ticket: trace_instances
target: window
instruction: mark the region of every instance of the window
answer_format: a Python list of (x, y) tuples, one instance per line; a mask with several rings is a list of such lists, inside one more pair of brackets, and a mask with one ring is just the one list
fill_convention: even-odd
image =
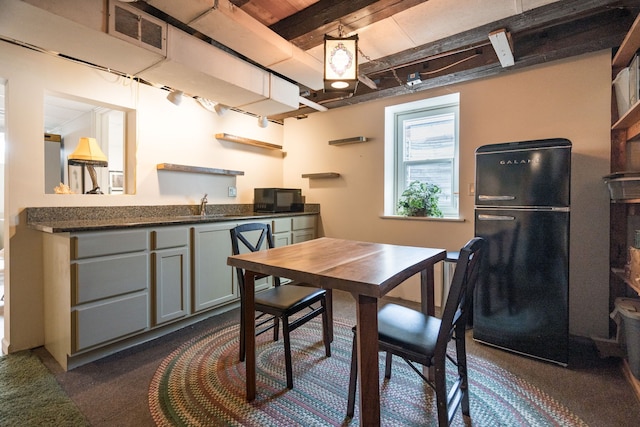
[(387, 107), (385, 113), (385, 215), (397, 215), (397, 202), (404, 189), (413, 181), (429, 182), (438, 185), (441, 190), (438, 204), (445, 217), (458, 217), (458, 144), (459, 93)]

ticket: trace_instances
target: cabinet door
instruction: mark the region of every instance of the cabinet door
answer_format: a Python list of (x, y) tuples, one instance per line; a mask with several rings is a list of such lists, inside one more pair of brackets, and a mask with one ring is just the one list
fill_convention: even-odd
[(293, 217), (292, 221), (293, 223), (293, 230), (292, 243), (298, 243), (317, 238), (316, 237), (315, 227), (316, 223), (316, 216), (300, 216), (298, 217)]
[(273, 234), (274, 243), (275, 247), (280, 247), (290, 245), (292, 242), (292, 233), (290, 232), (284, 232), (286, 233), (281, 233)]
[(230, 229), (235, 227), (236, 223), (219, 223), (215, 224), (199, 225), (193, 228), (193, 308), (194, 312), (214, 307), (237, 299), (239, 295), (233, 279), (233, 268), (227, 265), (227, 259), (232, 253), (230, 233)]
[(292, 219), (289, 217), (285, 218), (276, 218), (271, 221), (274, 243), (275, 247), (280, 247), (290, 245), (292, 242), (292, 235), (291, 231), (292, 223)]
[(313, 229), (307, 229), (305, 230), (297, 230), (293, 232), (293, 243), (298, 243), (314, 239), (315, 237), (315, 233)]
[(82, 306), (71, 311), (72, 353), (117, 339), (147, 329), (149, 321), (149, 302), (147, 293), (137, 293)]
[(154, 252), (152, 256), (154, 276), (153, 280), (155, 307), (154, 319), (156, 325), (172, 320), (187, 316), (189, 312), (189, 251), (187, 246)]

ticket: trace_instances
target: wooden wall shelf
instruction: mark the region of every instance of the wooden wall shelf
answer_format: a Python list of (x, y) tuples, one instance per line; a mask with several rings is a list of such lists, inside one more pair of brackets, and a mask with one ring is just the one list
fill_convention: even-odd
[(201, 167), (193, 166), (181, 165), (166, 163), (157, 164), (157, 170), (185, 172), (192, 173), (210, 174), (217, 175), (233, 176), (244, 175), (243, 171), (228, 170), (224, 169)]
[(251, 139), (237, 136), (225, 133), (218, 133), (214, 135), (216, 139), (228, 141), (242, 144), (255, 146), (263, 148), (271, 149), (276, 150), (282, 150), (283, 146), (260, 141)]
[(336, 140), (330, 140), (328, 143), (335, 146), (342, 145), (365, 142), (368, 140), (367, 137), (362, 136), (358, 136), (356, 137), (347, 138)]
[(330, 172), (326, 172), (324, 173), (316, 173), (302, 174), (302, 178), (319, 179), (336, 178), (340, 177), (340, 173)]

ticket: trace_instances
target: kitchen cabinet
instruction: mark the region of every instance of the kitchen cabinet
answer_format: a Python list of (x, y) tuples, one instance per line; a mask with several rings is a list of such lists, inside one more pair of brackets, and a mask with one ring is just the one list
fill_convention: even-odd
[(230, 229), (236, 226), (236, 222), (225, 222), (213, 224), (197, 225), (192, 228), (193, 238), (193, 311), (197, 312), (238, 299), (240, 295), (233, 279), (233, 268), (226, 264), (227, 257), (232, 254), (230, 235)]
[(291, 218), (293, 234), (292, 237), (292, 243), (298, 243), (316, 238), (316, 216), (301, 216)]
[(141, 230), (44, 235), (44, 253), (45, 281), (44, 285), (45, 303), (45, 348), (66, 368), (69, 357), (95, 347), (149, 329), (150, 295), (148, 244), (148, 232)]
[(292, 244), (292, 218), (277, 218), (270, 221), (271, 225), (275, 248), (276, 247), (286, 246)]
[(271, 221), (275, 247), (290, 245), (288, 244), (298, 243), (316, 238), (316, 216), (301, 216), (297, 217), (276, 218)]
[(189, 271), (190, 267), (189, 258), (189, 227), (185, 226), (165, 227), (154, 230), (150, 233), (152, 247), (151, 260), (152, 283), (154, 306), (154, 324), (157, 325), (187, 316), (189, 312)]
[[(610, 262), (611, 268), (610, 291), (610, 310), (614, 309), (615, 298), (639, 294), (640, 288), (624, 278), (624, 270), (627, 259), (627, 251), (633, 241), (634, 229), (640, 229), (640, 198), (620, 198), (612, 197), (610, 208)], [(633, 104), (629, 110), (618, 117), (614, 114), (612, 120), (611, 173), (629, 171), (629, 166), (634, 164), (631, 154), (635, 151), (635, 145), (640, 143), (640, 101)], [(613, 59), (612, 66), (612, 78), (616, 77), (620, 71), (630, 63), (634, 55), (640, 48), (640, 15), (638, 15)], [(632, 375), (627, 364), (625, 363), (625, 374), (634, 388), (636, 394), (640, 399), (640, 381)], [(612, 322), (611, 327), (613, 333), (615, 326)], [(640, 183), (624, 183), (639, 185)], [(614, 106), (611, 111), (616, 111)]]
[[(234, 270), (225, 263), (231, 251), (230, 229), (243, 222), (266, 222), (275, 227), (278, 245), (283, 245), (316, 237), (316, 215), (300, 215), (253, 218), (249, 217), (235, 220), (213, 219), (193, 224), (188, 217), (185, 223), (168, 222), (165, 216), (156, 224), (146, 221), (144, 226), (104, 229), (104, 223), (99, 223), (97, 230), (44, 232), (43, 237), (45, 347), (65, 370), (73, 368), (178, 329), (234, 307), (239, 303), (239, 293)], [(266, 279), (256, 285), (258, 291), (273, 285)]]

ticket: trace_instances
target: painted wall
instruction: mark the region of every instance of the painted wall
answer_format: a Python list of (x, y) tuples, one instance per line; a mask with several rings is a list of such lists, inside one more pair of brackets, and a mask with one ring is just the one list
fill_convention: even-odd
[[(308, 202), (321, 204), (321, 232), (328, 236), (414, 245), (426, 245), (456, 250), (473, 235), (473, 198), (466, 193), (474, 178), (473, 152), (477, 146), (490, 143), (548, 137), (566, 137), (574, 142), (572, 196), (571, 333), (606, 336), (608, 317), (608, 196), (600, 178), (609, 172), (610, 55), (608, 51), (542, 66), (526, 71), (508, 71), (499, 77), (313, 114), (304, 120), (286, 119), (284, 127), (272, 123), (265, 129), (258, 128), (256, 118), (232, 112), (220, 117), (201, 108), (196, 101), (186, 98), (178, 108), (165, 99), (167, 91), (134, 83), (94, 69), (2, 42), (0, 46), (0, 81), (6, 81), (6, 114), (5, 219), (10, 225), (5, 253), (6, 294), (4, 351), (16, 351), (43, 345), (43, 322), (41, 233), (25, 228), (24, 208), (38, 206), (150, 205), (197, 203), (205, 191), (211, 203), (252, 203), (254, 186), (302, 187)], [(384, 106), (452, 92), (461, 92), (461, 222), (414, 221), (382, 218)], [(136, 111), (136, 195), (118, 196), (44, 195), (43, 100), (46, 92), (70, 95)], [(157, 171), (156, 165), (163, 162), (246, 171), (238, 178)], [(280, 152), (219, 141), (212, 135), (222, 132), (284, 145), (285, 156)], [(364, 135), (370, 142), (330, 148), (328, 140)], [(340, 179), (324, 180), (301, 179), (301, 173), (339, 171)], [(411, 287), (403, 284), (397, 294), (411, 299)], [(237, 185), (238, 197), (227, 198), (227, 186)]]
[[(253, 187), (282, 186), (282, 152), (216, 140), (215, 133), (227, 133), (281, 145), (284, 126), (271, 123), (267, 128), (259, 128), (255, 117), (230, 111), (221, 117), (202, 108), (194, 99), (185, 98), (179, 108), (166, 100), (167, 91), (140, 84), (82, 65), (6, 43), (0, 41), (0, 83), (5, 82), (6, 140), (7, 145), (5, 175), (6, 184), (4, 218), (10, 226), (8, 247), (5, 251), (6, 296), (3, 350), (11, 352), (43, 345), (43, 317), (41, 253), (41, 233), (25, 227), (24, 208), (29, 207), (70, 206), (197, 204), (205, 192), (210, 204), (253, 203)], [(137, 166), (135, 177), (137, 190), (135, 195), (107, 196), (44, 194), (43, 100), (46, 93), (90, 99), (103, 104), (135, 110), (137, 126), (129, 142), (133, 143)], [(231, 177), (177, 172), (157, 171), (157, 163), (168, 163), (245, 171), (245, 176)], [(227, 196), (228, 186), (237, 186), (238, 196), (232, 199)]]
[[(521, 71), (506, 71), (501, 76), (313, 114), (304, 120), (290, 119), (285, 120), (284, 146), (287, 153), (284, 163), (284, 181), (288, 186), (301, 187), (309, 202), (321, 204), (322, 227), (326, 236), (411, 245), (440, 247), (456, 251), (473, 236), (473, 197), (467, 192), (475, 177), (474, 151), (480, 145), (504, 142), (559, 137), (573, 141), (570, 282), (570, 333), (584, 336), (608, 336), (608, 282), (609, 198), (601, 177), (609, 173), (610, 143), (610, 51), (597, 53)], [(383, 177), (384, 107), (452, 92), (460, 92), (460, 211), (463, 222), (391, 219), (383, 218)], [(353, 145), (329, 146), (327, 141), (365, 135), (370, 141)], [(342, 175), (337, 179), (302, 179), (301, 173), (337, 172)], [(416, 300), (415, 283), (405, 283), (394, 295)]]

